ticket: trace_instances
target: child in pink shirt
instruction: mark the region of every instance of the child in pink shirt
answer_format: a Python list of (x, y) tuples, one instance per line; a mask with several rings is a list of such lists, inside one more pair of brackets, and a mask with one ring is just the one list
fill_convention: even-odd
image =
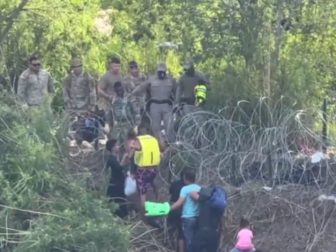
[(240, 230), (237, 235), (237, 241), (234, 248), (230, 251), (233, 252), (251, 252), (255, 251), (255, 248), (253, 242), (252, 243), (253, 237), (253, 233), (250, 228), (250, 224), (249, 221), (244, 218), (242, 218), (240, 222)]

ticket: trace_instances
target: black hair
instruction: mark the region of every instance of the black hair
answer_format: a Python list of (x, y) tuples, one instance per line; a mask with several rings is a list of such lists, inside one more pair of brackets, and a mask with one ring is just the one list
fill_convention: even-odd
[(39, 60), (39, 56), (35, 54), (34, 54), (30, 56), (28, 60), (29, 60), (29, 63), (33, 62), (31, 61)]
[(116, 64), (120, 64), (121, 62), (119, 58), (117, 57), (112, 57), (111, 59), (110, 57), (109, 63), (112, 64), (112, 63)]
[(250, 226), (250, 224), (248, 220), (246, 218), (242, 217), (240, 221), (240, 228), (246, 228)]
[(114, 88), (115, 91), (117, 88), (123, 87), (121, 82), (120, 81), (116, 81), (118, 82), (115, 82), (113, 86)]
[(133, 60), (129, 62), (129, 68), (138, 68), (138, 65), (136, 61)]
[(112, 150), (115, 146), (117, 144), (117, 140), (115, 139), (111, 139), (106, 142), (106, 147), (105, 145), (106, 150), (111, 151), (112, 151)]
[(196, 179), (196, 174), (194, 170), (189, 169), (185, 171), (184, 172), (184, 179), (188, 181), (189, 182), (194, 183)]
[(150, 131), (148, 127), (149, 126), (147, 126), (144, 124), (140, 124), (138, 127), (138, 134), (141, 134), (139, 135), (144, 134), (148, 134)]
[(127, 139), (130, 140), (138, 138), (137, 137), (137, 136), (134, 130), (132, 129), (130, 129), (127, 134)]
[(185, 171), (183, 169), (180, 173), (180, 179), (183, 180), (184, 178)]

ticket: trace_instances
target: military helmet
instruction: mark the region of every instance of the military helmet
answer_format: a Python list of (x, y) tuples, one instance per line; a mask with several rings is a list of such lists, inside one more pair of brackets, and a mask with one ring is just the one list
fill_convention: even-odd
[(73, 60), (72, 58), (71, 64), (71, 68), (77, 67), (81, 67), (82, 66), (82, 62), (80, 58), (74, 58)]

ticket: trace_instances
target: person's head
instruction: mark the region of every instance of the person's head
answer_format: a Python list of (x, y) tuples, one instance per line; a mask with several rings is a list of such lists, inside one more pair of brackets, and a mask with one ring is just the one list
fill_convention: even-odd
[(128, 131), (127, 136), (127, 140), (136, 140), (137, 139), (137, 135), (135, 131), (132, 129)]
[(120, 148), (118, 144), (116, 139), (111, 139), (107, 141), (106, 144), (106, 150), (107, 150), (113, 153), (118, 153)]
[(115, 82), (114, 86), (114, 90), (117, 96), (119, 97), (123, 97), (124, 95), (124, 88), (121, 82), (117, 81), (119, 82)]
[(112, 57), (109, 62), (109, 70), (114, 74), (119, 75), (120, 73), (121, 68), (121, 64), (120, 59), (116, 57)]
[(138, 127), (138, 135), (145, 135), (150, 133), (150, 132), (147, 126), (142, 124), (141, 123)]
[(163, 79), (166, 78), (167, 74), (167, 68), (165, 63), (159, 63), (157, 66), (157, 74), (159, 79)]
[(189, 60), (185, 62), (183, 67), (186, 74), (189, 75), (193, 75), (195, 71), (194, 65), (192, 61), (190, 60)]
[(183, 179), (185, 184), (190, 184), (194, 183), (196, 179), (196, 175), (194, 171), (191, 169), (187, 169), (189, 170), (184, 171)]
[(139, 70), (137, 62), (133, 60), (134, 61), (130, 61), (129, 64), (129, 72), (132, 76), (137, 77), (138, 77), (139, 73)]
[(32, 55), (29, 59), (29, 69), (34, 72), (36, 73), (39, 72), (39, 71), (41, 67), (41, 62), (38, 56), (36, 55)]
[(74, 58), (71, 62), (71, 69), (75, 75), (79, 75), (81, 74), (83, 69), (82, 66), (82, 62), (80, 58)]
[(250, 223), (249, 222), (246, 218), (242, 217), (240, 221), (240, 228), (249, 228), (250, 227)]

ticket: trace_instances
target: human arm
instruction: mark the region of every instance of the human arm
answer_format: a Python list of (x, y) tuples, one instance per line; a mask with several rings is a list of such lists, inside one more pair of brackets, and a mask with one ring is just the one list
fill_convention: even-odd
[[(115, 156), (111, 156), (108, 160), (106, 166), (106, 168), (110, 168), (113, 171), (123, 171), (124, 169), (123, 165), (124, 166), (126, 162), (122, 160), (120, 163)], [(124, 157), (123, 158), (124, 160)]]
[(47, 82), (48, 92), (50, 93), (54, 93), (55, 89), (54, 91), (54, 81), (50, 74), (48, 72), (48, 84)]
[(66, 107), (66, 108), (70, 108), (72, 107), (71, 102), (70, 86), (71, 81), (69, 77), (66, 77), (64, 81), (63, 82), (63, 97), (64, 103)]
[(106, 91), (107, 83), (106, 77), (104, 76), (99, 80), (97, 88), (98, 92), (98, 95), (106, 99), (107, 100), (108, 100), (112, 101), (113, 97), (114, 96), (109, 95)]
[(130, 94), (132, 96), (137, 95), (141, 93), (143, 93), (147, 90), (150, 85), (150, 82), (149, 81), (145, 81), (143, 82), (136, 87)]
[(26, 95), (27, 83), (26, 78), (24, 74), (21, 74), (21, 76), (19, 78), (17, 90), (17, 94), (18, 98), (21, 103), (25, 104), (27, 103), (26, 99)]
[(89, 80), (88, 78), (89, 84), (89, 106), (92, 111), (95, 108), (97, 96), (96, 98), (96, 88), (95, 81), (93, 77), (89, 76)]
[(195, 192), (190, 192), (189, 194), (191, 197), (193, 199), (197, 201), (198, 201), (200, 196), (199, 197), (199, 192), (193, 191)]
[(185, 201), (185, 198), (180, 196), (178, 200), (174, 203), (173, 204), (171, 207), (172, 212), (174, 210), (176, 210), (182, 207)]
[(173, 101), (176, 101), (176, 96), (177, 86), (177, 82), (173, 77), (172, 80), (172, 88), (171, 97)]
[(181, 96), (183, 90), (182, 89), (182, 85), (181, 78), (177, 83), (176, 90), (175, 99), (177, 104), (181, 103), (180, 102)]

